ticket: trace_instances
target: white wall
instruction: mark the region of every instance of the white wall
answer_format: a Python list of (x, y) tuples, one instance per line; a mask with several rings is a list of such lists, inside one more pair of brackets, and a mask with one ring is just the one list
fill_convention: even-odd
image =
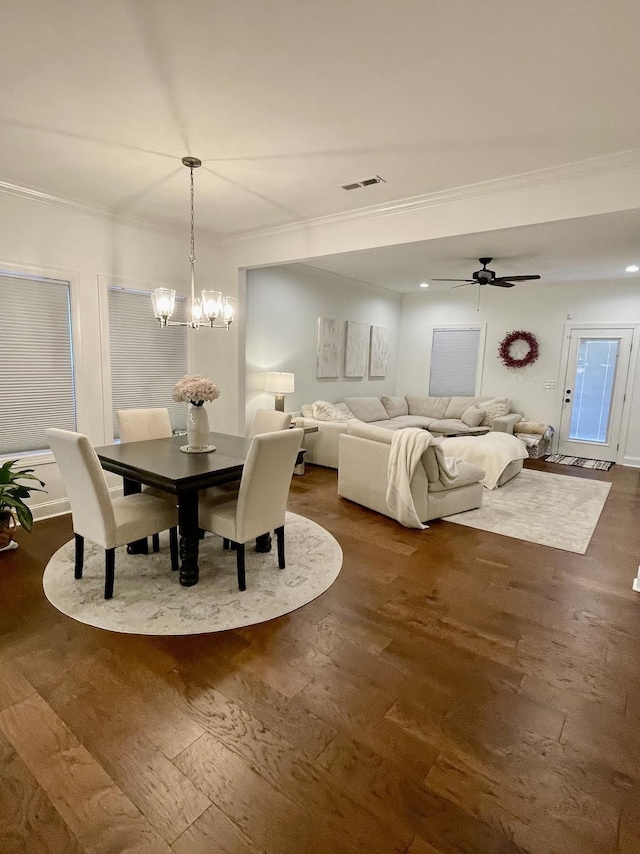
[[(481, 394), (507, 396), (528, 416), (559, 427), (562, 392), (561, 357), (566, 323), (640, 323), (640, 290), (634, 282), (614, 284), (589, 282), (558, 286), (521, 285), (508, 291), (488, 287), (482, 288), (480, 312), (476, 311), (477, 287), (443, 291), (422, 292), (405, 296), (403, 300), (398, 375), (398, 393), (428, 393), (430, 362), (428, 343), (428, 326), (478, 322), (487, 324), (485, 355)], [(506, 369), (497, 357), (498, 345), (507, 333), (516, 329), (534, 332), (540, 344), (540, 357), (533, 365), (520, 369)], [(640, 372), (638, 372), (632, 401), (628, 400), (627, 415), (631, 420), (624, 455), (627, 462), (640, 464)], [(556, 390), (544, 389), (545, 380), (559, 383)], [(567, 314), (574, 314), (570, 322)]]
[[(302, 261), (319, 256), (462, 234), (486, 232), (500, 229), (637, 208), (640, 197), (640, 166), (637, 152), (624, 152), (616, 155), (465, 187), (351, 213), (327, 217), (231, 238), (223, 243), (215, 275), (216, 288), (231, 294), (238, 289), (241, 300), (236, 351), (224, 351), (225, 378), (231, 375), (240, 390), (245, 387), (243, 295), (242, 284), (245, 269)], [(242, 396), (238, 408), (238, 423), (243, 424), (244, 410)]]
[[(87, 434), (95, 445), (106, 442), (110, 416), (103, 403), (103, 361), (99, 291), (110, 277), (117, 277), (121, 284), (141, 287), (143, 283), (166, 283), (184, 293), (189, 282), (188, 235), (177, 238), (165, 232), (119, 223), (71, 208), (3, 193), (0, 197), (0, 270), (30, 272), (69, 280), (71, 284), (76, 372), (77, 418), (78, 430)], [(235, 420), (236, 383), (214, 358), (216, 342), (207, 340), (206, 336), (229, 336), (223, 331), (194, 333), (203, 337), (196, 348), (192, 369), (209, 375), (222, 386), (222, 400), (226, 397), (231, 420)], [(35, 496), (30, 503), (37, 517), (64, 511), (66, 507), (64, 490), (55, 463), (38, 464), (36, 473), (46, 484), (48, 494)], [(198, 267), (203, 275), (216, 264), (214, 250), (206, 245), (198, 245)], [(227, 346), (235, 347), (235, 333), (232, 338), (226, 337)], [(10, 322), (3, 314), (0, 304), (0, 316), (3, 323)], [(110, 477), (111, 484), (119, 484), (119, 478)]]
[[(252, 270), (247, 273), (246, 369), (247, 373), (247, 424), (252, 420), (256, 407), (274, 408), (274, 396), (264, 392), (265, 371), (288, 371), (295, 373), (295, 393), (285, 396), (285, 410), (297, 411), (302, 404), (321, 399), (337, 402), (348, 396), (394, 394), (396, 385), (398, 338), (401, 302), (401, 295), (360, 283), (301, 264)], [(390, 348), (387, 378), (361, 378), (317, 379), (316, 372), (317, 319), (322, 316), (388, 327)]]

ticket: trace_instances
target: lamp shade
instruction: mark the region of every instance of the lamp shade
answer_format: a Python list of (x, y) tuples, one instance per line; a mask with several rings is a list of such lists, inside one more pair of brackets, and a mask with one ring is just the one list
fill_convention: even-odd
[(280, 394), (290, 393), (294, 392), (294, 374), (285, 372), (267, 372), (266, 377), (265, 390), (273, 393)]

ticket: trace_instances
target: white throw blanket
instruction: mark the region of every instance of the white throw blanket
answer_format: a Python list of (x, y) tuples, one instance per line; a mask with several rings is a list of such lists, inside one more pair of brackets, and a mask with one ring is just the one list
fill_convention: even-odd
[(490, 490), (496, 488), (499, 478), (510, 463), (514, 461), (527, 458), (528, 454), (524, 444), (515, 436), (502, 432), (494, 431), (485, 435), (474, 437), (452, 437), (443, 439), (442, 446), (446, 454), (457, 457), (465, 461), (472, 463), (485, 471), (485, 477), (481, 483)]
[(391, 444), (388, 466), (388, 483), (386, 495), (387, 505), (394, 518), (406, 527), (422, 529), (426, 528), (417, 515), (411, 489), (411, 481), (423, 454), (429, 446), (433, 444), (440, 473), (440, 479), (447, 486), (452, 486), (458, 474), (456, 459), (445, 458), (440, 439), (435, 439), (428, 431), (417, 428), (406, 428), (394, 432)]

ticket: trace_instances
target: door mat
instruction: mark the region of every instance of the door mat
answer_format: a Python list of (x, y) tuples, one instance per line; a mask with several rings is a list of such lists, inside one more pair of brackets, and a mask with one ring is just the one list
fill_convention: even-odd
[(605, 461), (559, 454), (554, 454), (546, 457), (546, 462), (554, 463), (605, 471), (609, 471), (614, 464), (613, 462)]

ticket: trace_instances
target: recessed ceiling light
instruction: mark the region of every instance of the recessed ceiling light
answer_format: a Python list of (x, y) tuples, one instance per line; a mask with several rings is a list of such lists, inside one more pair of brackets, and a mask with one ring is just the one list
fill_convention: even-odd
[(423, 282), (418, 286), (421, 288), (427, 288), (429, 287), (429, 283), (427, 282)]
[(625, 268), (625, 272), (631, 273), (635, 273), (640, 271), (640, 267), (635, 264), (631, 264), (633, 265), (630, 265)]

